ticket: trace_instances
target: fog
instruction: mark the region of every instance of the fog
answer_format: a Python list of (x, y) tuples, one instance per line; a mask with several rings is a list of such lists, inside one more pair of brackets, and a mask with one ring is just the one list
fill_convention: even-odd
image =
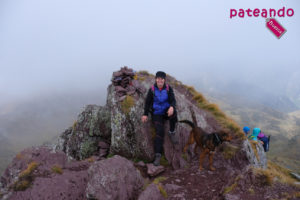
[[(60, 1), (56, 0), (46, 1), (17, 1), (1, 0), (0, 5), (0, 87), (1, 101), (26, 98), (38, 93), (57, 91), (98, 89), (104, 91), (109, 83), (112, 72), (125, 65), (138, 70), (146, 70), (153, 73), (158, 70), (163, 70), (184, 82), (195, 83), (199, 80), (213, 80), (216, 85), (233, 80), (258, 84), (270, 91), (284, 93), (290, 78), (294, 72), (299, 72), (300, 60), (299, 54), (300, 50), (300, 4), (297, 0), (279, 1), (214, 1), (201, 1), (197, 0), (183, 1), (100, 1), (76, 1), (72, 0)], [(229, 18), (229, 9), (250, 8), (268, 9), (273, 8), (277, 10), (284, 7), (293, 9), (295, 13), (293, 17), (275, 18), (288, 30), (279, 40), (265, 27), (265, 18), (259, 17)]]
[[(83, 1), (75, 0), (46, 0), (42, 1), (32, 0), (0, 0), (0, 148), (0, 173), (7, 165), (15, 153), (26, 147), (49, 141), (70, 126), (86, 104), (105, 105), (106, 91), (113, 72), (126, 65), (136, 70), (146, 70), (153, 74), (160, 69), (186, 84), (192, 85), (202, 93), (219, 98), (221, 104), (231, 104), (227, 110), (242, 113), (242, 122), (255, 125), (259, 122), (255, 119), (249, 122), (249, 109), (254, 113), (260, 112), (256, 103), (262, 104), (262, 110), (267, 106), (286, 113), (300, 109), (300, 14), (300, 4), (298, 0), (264, 0), (231, 1), (169, 0), (162, 1), (154, 0), (149, 1), (127, 0), (104, 1), (94, 0)], [(279, 40), (266, 28), (265, 18), (259, 17), (230, 18), (230, 9), (279, 9), (283, 7), (293, 9), (295, 14), (291, 17), (275, 17), (287, 31)], [(242, 98), (256, 102), (244, 112), (243, 108), (237, 111), (237, 106), (247, 106)], [(273, 120), (275, 111), (257, 114)], [(271, 131), (275, 127), (261, 127)], [(277, 133), (286, 134), (278, 128)]]

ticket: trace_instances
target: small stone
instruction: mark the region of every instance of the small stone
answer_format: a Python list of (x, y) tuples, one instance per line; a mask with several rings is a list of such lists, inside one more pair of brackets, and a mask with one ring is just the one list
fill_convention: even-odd
[(147, 164), (147, 174), (153, 177), (156, 176), (164, 171), (166, 169), (162, 166), (155, 166), (151, 163), (149, 164)]
[(240, 197), (236, 195), (226, 194), (224, 198), (226, 200), (240, 200)]
[(147, 165), (142, 161), (138, 161), (140, 162), (136, 163), (136, 166), (145, 167)]

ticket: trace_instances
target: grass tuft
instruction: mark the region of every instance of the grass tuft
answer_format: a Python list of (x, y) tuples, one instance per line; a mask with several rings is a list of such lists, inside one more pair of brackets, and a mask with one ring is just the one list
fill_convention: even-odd
[(30, 187), (31, 183), (30, 181), (26, 180), (21, 180), (23, 181), (19, 181), (14, 184), (13, 189), (16, 191), (23, 191)]
[(159, 185), (157, 186), (160, 192), (164, 198), (168, 198), (168, 195), (166, 191), (161, 184), (157, 184)]
[(193, 95), (193, 100), (194, 100), (200, 103), (203, 102), (205, 102), (206, 101), (203, 95), (199, 93), (197, 93), (197, 95), (196, 93), (194, 97)]
[(153, 181), (154, 184), (156, 184), (160, 192), (164, 198), (167, 198), (168, 197), (167, 193), (163, 187), (161, 183), (162, 181), (167, 180), (167, 178), (162, 176), (155, 178)]
[(19, 178), (25, 178), (31, 175), (32, 175), (33, 171), (38, 167), (38, 163), (34, 161), (30, 163), (29, 163), (26, 169), (20, 173)]
[(166, 155), (162, 155), (160, 162), (161, 165), (165, 167), (169, 166), (169, 163), (165, 156)]
[(51, 168), (52, 172), (59, 174), (62, 174), (63, 172), (62, 168), (60, 166), (56, 165), (55, 165)]
[(271, 186), (273, 184), (274, 176), (268, 169), (266, 170), (258, 168), (254, 168), (254, 170), (256, 177), (260, 180), (262, 185), (266, 185)]
[(13, 190), (16, 191), (23, 191), (27, 189), (31, 184), (33, 180), (33, 176), (32, 175), (34, 171), (38, 166), (38, 163), (34, 161), (27, 165), (27, 168), (20, 173), (18, 179), (12, 186)]
[(137, 72), (142, 75), (150, 75), (148, 71), (144, 70)]
[(268, 161), (268, 166), (267, 171), (273, 176), (278, 178), (279, 182), (284, 183), (286, 183), (290, 185), (294, 185), (297, 180), (293, 177), (292, 177), (290, 173), (291, 171), (271, 161)]
[(232, 159), (238, 150), (239, 150), (238, 147), (228, 144), (223, 148), (223, 155), (225, 159)]
[(223, 194), (226, 194), (230, 192), (236, 188), (237, 184), (238, 183), (234, 183), (230, 186), (225, 188)]
[(163, 176), (161, 176), (156, 178), (153, 180), (154, 185), (155, 184), (157, 184), (163, 181), (167, 180), (167, 178)]
[(290, 173), (291, 171), (276, 164), (271, 161), (268, 161), (268, 167), (266, 170), (260, 169), (254, 169), (255, 174), (262, 180), (262, 184), (272, 185), (273, 182), (275, 177), (276, 177), (279, 182), (295, 186), (295, 182), (297, 182), (297, 180), (290, 175)]
[(227, 117), (225, 113), (221, 111), (221, 109), (215, 104), (209, 103), (202, 94), (196, 91), (194, 87), (185, 85), (183, 85), (186, 89), (191, 95), (193, 100), (196, 101), (198, 107), (200, 108), (208, 111), (214, 115), (216, 119), (223, 127), (228, 129), (234, 133), (241, 139), (245, 139), (245, 137), (241, 129), (238, 124), (228, 117)]
[(109, 153), (106, 158), (110, 158), (114, 156), (114, 154), (110, 153)]
[(143, 81), (147, 78), (143, 77), (138, 77), (139, 82), (140, 81)]

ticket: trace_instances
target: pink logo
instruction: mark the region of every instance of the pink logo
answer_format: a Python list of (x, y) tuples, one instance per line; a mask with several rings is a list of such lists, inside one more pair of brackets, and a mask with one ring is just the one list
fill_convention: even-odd
[(266, 21), (266, 25), (269, 30), (273, 33), (274, 33), (277, 38), (280, 39), (282, 35), (286, 32), (286, 29), (278, 22), (273, 18), (267, 18)]

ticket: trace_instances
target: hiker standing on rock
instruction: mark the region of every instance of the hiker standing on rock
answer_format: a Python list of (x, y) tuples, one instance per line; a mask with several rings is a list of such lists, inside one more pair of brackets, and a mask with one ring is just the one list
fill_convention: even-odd
[(175, 134), (175, 128), (177, 121), (176, 102), (173, 90), (166, 82), (166, 73), (161, 71), (157, 71), (155, 78), (155, 83), (149, 90), (145, 102), (144, 113), (141, 119), (143, 123), (147, 122), (149, 111), (151, 114), (153, 123), (154, 123), (156, 133), (154, 143), (154, 148), (155, 154), (154, 165), (156, 166), (160, 165), (160, 161), (163, 150), (164, 126), (164, 121), (169, 120), (170, 127), (169, 134), (171, 141), (174, 144), (178, 143)]

